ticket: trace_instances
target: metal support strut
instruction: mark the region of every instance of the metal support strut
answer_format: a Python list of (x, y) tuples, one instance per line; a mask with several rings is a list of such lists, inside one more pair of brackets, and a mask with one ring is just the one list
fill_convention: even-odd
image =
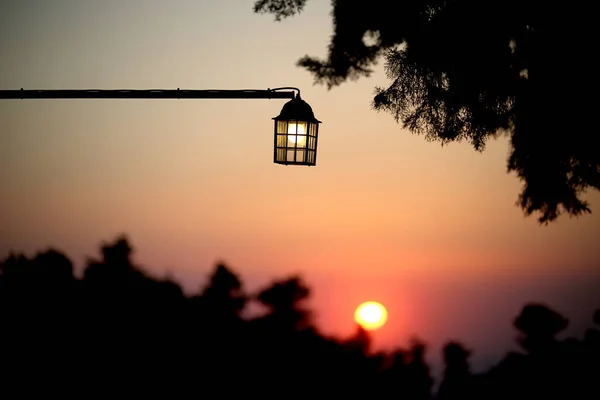
[(283, 87), (279, 88), (262, 90), (192, 90), (186, 89), (166, 90), (133, 90), (129, 89), (109, 90), (98, 90), (94, 89), (82, 90), (0, 90), (0, 99), (294, 99), (296, 95), (295, 90), (300, 96), (300, 90), (292, 87)]

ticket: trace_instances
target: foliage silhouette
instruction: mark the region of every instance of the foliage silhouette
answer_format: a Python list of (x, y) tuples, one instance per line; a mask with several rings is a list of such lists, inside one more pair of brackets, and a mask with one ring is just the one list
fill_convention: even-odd
[(449, 342), (444, 348), (443, 353), (445, 366), (444, 376), (437, 395), (437, 399), (441, 400), (452, 399), (462, 399), (466, 400), (474, 398), (473, 393), (473, 378), (471, 374), (470, 367), (468, 360), (470, 352), (463, 347), (459, 342)]
[[(600, 189), (600, 156), (593, 97), (598, 91), (598, 80), (593, 78), (598, 65), (595, 56), (594, 14), (586, 11), (586, 3), (580, 0), (566, 3), (542, 3), (531, 0), (443, 0), (411, 0), (399, 2), (390, 0), (331, 0), (334, 31), (325, 61), (305, 56), (297, 63), (315, 76), (315, 82), (331, 88), (347, 81), (370, 75), (372, 66), (383, 56), (385, 60), (385, 70), (391, 82), (388, 88), (376, 88), (373, 104), (375, 110), (389, 112), (410, 131), (441, 143), (468, 140), (478, 152), (483, 150), (487, 141), (503, 133), (510, 136), (511, 152), (507, 162), (508, 172), (515, 172), (524, 184), (517, 203), (527, 215), (538, 214), (540, 223), (555, 221), (563, 211), (573, 217), (592, 212), (582, 196), (586, 189)], [(274, 14), (277, 21), (303, 11), (306, 1), (255, 0), (254, 12)]]
[[(600, 327), (588, 329), (583, 340), (571, 338), (559, 340), (555, 336), (567, 326), (568, 320), (543, 304), (526, 304), (513, 323), (521, 335), (517, 338), (526, 351), (522, 353), (510, 353), (489, 371), (475, 374), (470, 369), (468, 359), (471, 353), (456, 341), (449, 341), (443, 351), (446, 368), (439, 390), (435, 394), (429, 367), (425, 360), (427, 346), (417, 339), (406, 348), (388, 352), (372, 353), (370, 333), (357, 326), (356, 333), (346, 338), (325, 337), (314, 325), (306, 302), (311, 292), (298, 275), (275, 281), (253, 294), (246, 293), (240, 277), (223, 263), (217, 264), (206, 285), (196, 295), (186, 296), (175, 281), (152, 277), (131, 261), (132, 248), (125, 236), (100, 246), (101, 259), (89, 259), (82, 278), (73, 276), (73, 264), (62, 252), (51, 249), (31, 257), (11, 254), (0, 263), (0, 324), (2, 383), (0, 394), (80, 396), (86, 394), (184, 397), (192, 394), (200, 396), (260, 396), (264, 398), (295, 398), (325, 396), (401, 397), (407, 399), (468, 399), (543, 398), (557, 395), (571, 399), (598, 398), (600, 369)], [(265, 315), (244, 317), (243, 310), (254, 299), (269, 308)], [(599, 311), (592, 317), (596, 325), (600, 325)]]

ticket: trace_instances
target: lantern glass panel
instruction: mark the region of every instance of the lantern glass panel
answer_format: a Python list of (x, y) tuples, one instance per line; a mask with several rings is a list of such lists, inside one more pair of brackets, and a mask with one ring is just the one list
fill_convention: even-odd
[(287, 134), (288, 132), (288, 125), (287, 121), (277, 121), (277, 133), (280, 134)]
[(277, 149), (277, 161), (280, 162), (285, 162), (286, 160), (286, 152), (285, 148), (281, 149)]
[(295, 162), (295, 151), (292, 149), (288, 149), (287, 152), (287, 162)]
[(278, 133), (277, 138), (277, 147), (287, 147), (287, 135), (279, 135)]
[(307, 127), (308, 123), (305, 121), (288, 121), (287, 125), (288, 141), (288, 147), (292, 147), (305, 148), (307, 141), (306, 142), (308, 130)]

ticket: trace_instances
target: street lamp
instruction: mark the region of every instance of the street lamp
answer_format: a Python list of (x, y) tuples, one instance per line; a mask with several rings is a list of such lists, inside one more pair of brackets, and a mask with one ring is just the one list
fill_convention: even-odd
[(274, 163), (285, 165), (301, 165), (312, 166), (316, 165), (316, 156), (319, 124), (322, 122), (316, 119), (311, 107), (300, 97), (300, 89), (292, 87), (283, 87), (274, 89), (258, 90), (189, 90), (185, 89), (167, 90), (35, 90), (0, 90), (0, 99), (290, 99), (283, 107), (279, 115), (273, 118), (274, 122)]
[(316, 163), (316, 156), (318, 133), (318, 129), (321, 122), (315, 118), (312, 108), (298, 95), (295, 98), (287, 102), (283, 107), (279, 115), (273, 118), (275, 122), (274, 131), (275, 136), (274, 145), (274, 162), (278, 164), (289, 165), (303, 165), (314, 166)]

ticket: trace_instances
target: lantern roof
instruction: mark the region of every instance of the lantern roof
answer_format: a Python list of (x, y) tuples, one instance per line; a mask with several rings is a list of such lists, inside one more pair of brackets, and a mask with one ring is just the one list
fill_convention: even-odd
[(314, 115), (312, 109), (309, 104), (304, 101), (298, 93), (295, 98), (285, 103), (279, 115), (271, 119), (278, 121), (298, 120), (317, 123), (321, 123), (321, 121), (317, 120)]

